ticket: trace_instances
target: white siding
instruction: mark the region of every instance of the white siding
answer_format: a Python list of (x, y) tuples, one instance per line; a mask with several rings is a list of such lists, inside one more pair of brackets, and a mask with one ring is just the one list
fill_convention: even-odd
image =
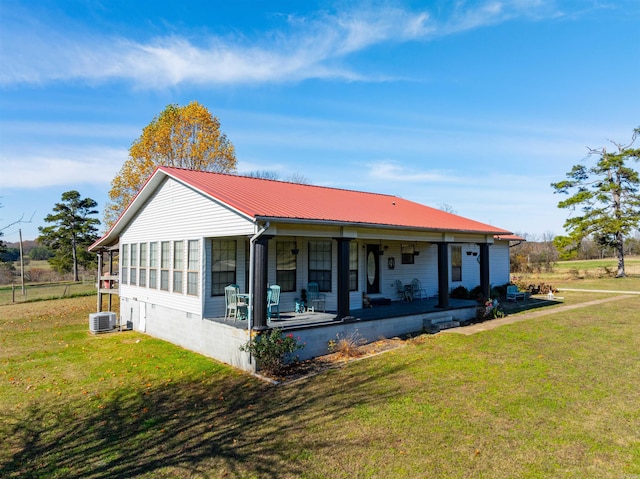
[[(160, 186), (158, 190), (140, 210), (134, 219), (126, 228), (120, 237), (120, 244), (144, 243), (170, 241), (170, 265), (173, 266), (173, 241), (184, 241), (185, 255), (189, 240), (200, 240), (200, 287), (198, 296), (186, 295), (186, 271), (184, 277), (184, 293), (172, 292), (173, 286), (171, 273), (169, 291), (126, 284), (120, 285), (120, 296), (172, 308), (201, 316), (203, 312), (203, 305), (209, 293), (207, 286), (208, 274), (206, 250), (206, 237), (241, 235), (245, 237), (254, 233), (253, 223), (232, 210), (169, 178)], [(224, 298), (220, 310), (224, 313)]]
[(182, 185), (169, 177), (147, 203), (142, 207), (140, 211), (122, 234), (120, 239), (121, 243), (138, 243), (142, 241), (152, 241), (171, 240), (189, 237), (194, 238), (222, 236), (250, 235), (254, 233), (254, 227), (251, 221), (195, 191)]
[(490, 246), (490, 282), (492, 286), (500, 286), (509, 283), (510, 279), (510, 250), (508, 242), (500, 242), (500, 241)]

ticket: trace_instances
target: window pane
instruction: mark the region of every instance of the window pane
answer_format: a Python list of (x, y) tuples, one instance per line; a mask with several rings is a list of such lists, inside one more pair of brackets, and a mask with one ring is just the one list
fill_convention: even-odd
[(188, 240), (187, 263), (187, 267), (189, 271), (187, 275), (187, 294), (192, 295), (198, 295), (199, 269), (199, 240)]
[(212, 250), (211, 271), (212, 275), (212, 296), (220, 295), (224, 295), (224, 289), (227, 285), (236, 283), (236, 240), (211, 240)]
[(147, 271), (145, 268), (141, 268), (139, 272), (139, 281), (138, 285), (142, 287), (146, 287), (146, 279)]
[(357, 291), (358, 287), (358, 244), (354, 241), (350, 241), (349, 264), (349, 287), (350, 291)]
[(160, 281), (160, 289), (163, 290), (168, 291), (169, 287), (169, 271), (167, 270), (161, 270)]
[(144, 269), (147, 265), (147, 244), (145, 243), (140, 243), (139, 250), (140, 255), (139, 262), (139, 266)]
[(462, 247), (459, 245), (453, 245), (451, 248), (451, 254), (452, 276), (452, 281), (462, 281)]
[(296, 291), (296, 280), (297, 256), (292, 253), (292, 250), (296, 247), (296, 243), (293, 241), (283, 241), (279, 242), (276, 242), (276, 283), (281, 286), (281, 291)]
[(199, 271), (199, 240), (190, 240), (188, 243), (188, 270), (193, 271)]
[(192, 295), (198, 295), (198, 283), (199, 273), (189, 272), (187, 275), (187, 294)]
[(184, 254), (183, 241), (174, 241), (174, 255), (173, 264), (174, 270), (182, 270), (184, 262)]
[(160, 289), (165, 291), (169, 291), (169, 276), (170, 254), (170, 242), (166, 241), (161, 242), (160, 253), (160, 264), (161, 268), (160, 279)]
[(135, 267), (139, 266), (138, 265), (137, 254), (138, 251), (137, 244), (132, 244), (130, 245), (130, 249), (131, 257), (130, 266)]
[(320, 291), (326, 292), (331, 291), (331, 263), (331, 241), (311, 241), (309, 244), (309, 282), (314, 282), (318, 283)]
[(128, 280), (129, 250), (129, 244), (122, 244), (121, 263), (121, 270), (122, 268), (121, 276), (121, 280), (122, 284), (128, 284)]
[(170, 261), (170, 242), (166, 241), (168, 242), (162, 242), (161, 245), (161, 268), (164, 269), (169, 269)]
[(157, 288), (157, 270), (155, 269), (150, 269), (149, 272), (149, 287), (152, 288)]
[(183, 289), (183, 272), (181, 271), (174, 271), (173, 274), (173, 291), (178, 293), (182, 293)]
[(401, 245), (401, 259), (402, 264), (414, 264), (415, 261), (414, 254), (415, 249), (413, 245), (408, 245), (405, 244)]
[(154, 242), (153, 242), (149, 244), (149, 266), (152, 268), (157, 268), (158, 266), (158, 243)]

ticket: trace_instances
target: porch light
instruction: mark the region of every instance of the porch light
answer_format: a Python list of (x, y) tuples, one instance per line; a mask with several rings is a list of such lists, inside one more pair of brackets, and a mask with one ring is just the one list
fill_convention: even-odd
[(472, 255), (472, 252), (471, 251), (467, 251), (466, 254), (470, 256)]

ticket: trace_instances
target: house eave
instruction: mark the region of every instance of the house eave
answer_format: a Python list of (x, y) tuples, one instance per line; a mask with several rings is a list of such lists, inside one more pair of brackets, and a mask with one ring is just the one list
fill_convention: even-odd
[(274, 223), (319, 226), (342, 227), (355, 227), (375, 229), (391, 229), (407, 231), (418, 231), (428, 233), (453, 233), (470, 234), (493, 235), (505, 235), (505, 230), (496, 231), (492, 230), (471, 230), (442, 228), (420, 227), (402, 225), (371, 223), (338, 221), (334, 220), (312, 219), (284, 217), (256, 216), (255, 219), (263, 222), (268, 221)]

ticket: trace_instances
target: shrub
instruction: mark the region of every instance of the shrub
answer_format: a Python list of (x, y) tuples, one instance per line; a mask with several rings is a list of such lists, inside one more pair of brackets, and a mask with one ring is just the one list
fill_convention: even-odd
[(305, 344), (299, 342), (301, 338), (296, 338), (291, 334), (283, 335), (281, 329), (275, 328), (271, 330), (261, 333), (251, 341), (246, 343), (240, 347), (240, 351), (250, 352), (256, 360), (259, 369), (267, 374), (279, 375), (285, 371), (287, 365), (298, 360), (298, 357), (293, 355), (294, 352), (304, 348)]
[(335, 340), (330, 340), (328, 343), (328, 349), (330, 353), (337, 353), (345, 357), (356, 357), (362, 355), (362, 352), (359, 347), (366, 343), (366, 340), (360, 336), (357, 330), (356, 330), (346, 335), (337, 334)]
[(463, 286), (458, 286), (451, 291), (450, 296), (451, 298), (458, 299), (469, 299), (469, 292), (467, 288)]

